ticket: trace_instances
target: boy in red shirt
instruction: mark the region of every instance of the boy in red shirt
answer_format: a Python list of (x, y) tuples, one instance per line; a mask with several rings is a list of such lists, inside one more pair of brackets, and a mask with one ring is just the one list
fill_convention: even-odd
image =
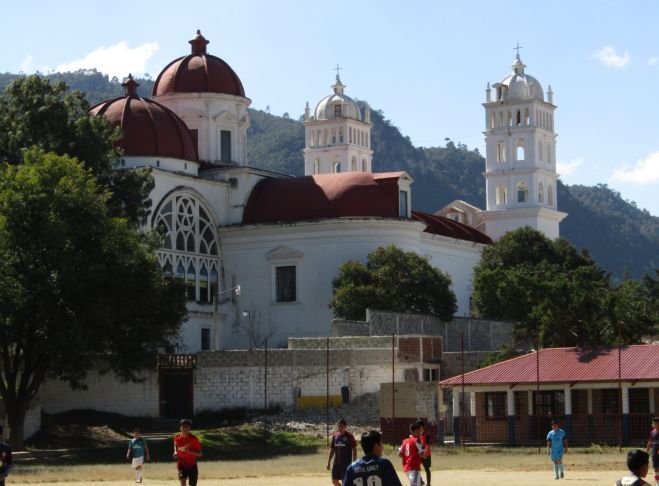
[(190, 432), (192, 424), (191, 420), (183, 418), (180, 422), (180, 433), (174, 437), (174, 458), (177, 462), (178, 477), (180, 481), (180, 486), (186, 486), (186, 479), (190, 486), (196, 486), (198, 478), (197, 458), (202, 457), (202, 447), (200, 442), (197, 437)]
[(419, 438), (421, 426), (416, 422), (410, 425), (410, 437), (404, 440), (399, 450), (399, 454), (402, 458), (403, 468), (410, 482), (410, 486), (421, 486), (421, 464), (422, 460), (425, 456), (425, 450)]

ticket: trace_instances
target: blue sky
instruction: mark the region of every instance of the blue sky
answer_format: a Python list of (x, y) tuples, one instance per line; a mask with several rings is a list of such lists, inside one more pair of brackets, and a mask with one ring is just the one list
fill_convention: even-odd
[(527, 73), (537, 78), (545, 90), (551, 85), (556, 106), (557, 156), (562, 180), (568, 184), (606, 184), (659, 217), (659, 2), (655, 0), (600, 0), (528, 2), (511, 1), (419, 1), (361, 0), (322, 2), (280, 0), (273, 2), (264, 0), (173, 2), (127, 1), (97, 2), (25, 0), (4, 5), (0, 25), (0, 72), (31, 72), (94, 67), (115, 76), (148, 73), (155, 78), (168, 62), (189, 52), (188, 42), (198, 28), (210, 41), (208, 52), (226, 60), (239, 75), (254, 108), (297, 117), (302, 113), (307, 100), (313, 105), (328, 93), (335, 76), (334, 67), (339, 64), (347, 95), (370, 102), (419, 146), (443, 145), (445, 137), (483, 151), (484, 110), (481, 105), (487, 82), (495, 83), (508, 75), (518, 41)]

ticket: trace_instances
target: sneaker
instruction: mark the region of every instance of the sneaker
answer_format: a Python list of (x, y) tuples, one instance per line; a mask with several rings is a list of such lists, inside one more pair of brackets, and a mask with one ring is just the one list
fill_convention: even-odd
[(564, 473), (562, 470), (560, 473), (560, 477), (561, 479), (564, 478)]

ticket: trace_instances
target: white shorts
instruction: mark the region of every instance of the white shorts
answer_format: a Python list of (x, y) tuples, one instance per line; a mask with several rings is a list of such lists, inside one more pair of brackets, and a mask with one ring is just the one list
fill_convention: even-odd
[(416, 470), (412, 470), (414, 471), (409, 471), (406, 473), (408, 478), (410, 482), (410, 486), (421, 486), (421, 476), (420, 471)]
[(137, 469), (135, 468), (141, 467), (144, 463), (144, 456), (140, 456), (142, 457), (134, 457), (132, 460), (132, 468)]

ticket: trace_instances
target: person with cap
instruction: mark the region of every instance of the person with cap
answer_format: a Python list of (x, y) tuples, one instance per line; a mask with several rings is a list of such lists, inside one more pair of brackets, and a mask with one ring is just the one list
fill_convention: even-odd
[(178, 477), (181, 486), (186, 486), (186, 481), (191, 486), (197, 486), (198, 474), (197, 459), (202, 457), (202, 447), (200, 441), (195, 435), (191, 433), (192, 423), (191, 419), (182, 419), (180, 422), (180, 432), (174, 438), (174, 458), (177, 462)]
[(0, 424), (0, 486), (5, 486), (5, 479), (9, 474), (11, 470), (12, 466), (12, 453), (11, 448), (8, 443), (3, 440), (3, 428)]

